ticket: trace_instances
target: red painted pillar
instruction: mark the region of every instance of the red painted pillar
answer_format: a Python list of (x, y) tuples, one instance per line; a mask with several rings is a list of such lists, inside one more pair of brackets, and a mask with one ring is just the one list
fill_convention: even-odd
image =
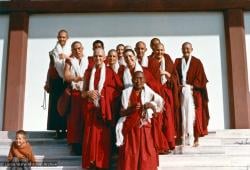
[(4, 113), (3, 130), (9, 130), (7, 131), (22, 129), (23, 127), (23, 115), (24, 105), (25, 87), (26, 71), (27, 49), (28, 33), (29, 15), (25, 12), (14, 12), (10, 14), (9, 34), (8, 45), (7, 59), (6, 84), (4, 109)]
[(250, 128), (250, 121), (249, 98), (248, 74), (247, 66), (247, 62), (246, 47), (245, 39), (244, 18), (244, 13), (242, 9), (230, 9), (224, 13), (225, 19), (225, 25), (227, 52), (228, 79), (229, 83), (229, 103), (231, 115), (231, 128), (237, 128), (235, 129), (246, 128)]

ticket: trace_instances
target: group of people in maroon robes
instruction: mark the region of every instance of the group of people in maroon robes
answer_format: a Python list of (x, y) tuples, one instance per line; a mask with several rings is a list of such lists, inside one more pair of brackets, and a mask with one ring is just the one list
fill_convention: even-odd
[[(112, 154), (117, 154), (115, 147), (118, 147), (118, 162), (117, 166), (119, 170), (155, 170), (159, 164), (158, 159), (158, 154), (167, 154), (174, 150), (176, 145), (190, 145), (196, 147), (199, 145), (199, 137), (206, 135), (208, 133), (207, 128), (209, 120), (208, 103), (208, 98), (206, 86), (207, 80), (202, 63), (199, 59), (191, 55), (193, 49), (191, 43), (187, 42), (182, 44), (182, 50), (183, 56), (173, 61), (170, 56), (166, 53), (164, 45), (158, 38), (153, 38), (150, 43), (150, 47), (152, 51), (151, 55), (145, 56), (147, 50), (146, 45), (143, 41), (138, 41), (134, 48), (122, 44), (118, 44), (115, 49), (110, 50), (105, 55), (104, 44), (100, 39), (93, 42), (93, 56), (84, 56), (84, 47), (80, 41), (74, 41), (70, 47), (70, 54), (66, 53), (67, 38), (64, 43), (60, 43), (60, 35), (63, 34), (68, 38), (68, 34), (66, 30), (60, 30), (58, 34), (58, 42), (54, 50), (51, 59), (53, 61), (50, 65), (49, 71), (52, 69), (61, 79), (63, 86), (58, 88), (66, 89), (65, 84), (71, 91), (71, 99), (70, 112), (63, 118), (67, 120), (67, 141), (72, 147), (72, 151), (77, 154), (82, 156), (82, 167), (86, 169), (109, 169)], [(53, 91), (47, 83), (45, 89), (52, 95)], [(53, 129), (59, 131), (63, 128), (59, 126)], [(56, 101), (48, 107), (55, 107)], [(49, 115), (53, 113), (49, 109)], [(56, 86), (53, 90), (58, 90)]]

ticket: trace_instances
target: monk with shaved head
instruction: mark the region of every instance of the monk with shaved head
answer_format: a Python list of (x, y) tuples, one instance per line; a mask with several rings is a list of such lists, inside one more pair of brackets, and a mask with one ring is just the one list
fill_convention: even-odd
[(84, 129), (83, 133), (82, 166), (85, 169), (89, 169), (93, 168), (100, 169), (110, 169), (111, 148), (112, 140), (111, 128), (114, 127), (114, 123), (115, 113), (119, 113), (113, 110), (115, 102), (120, 95), (122, 87), (122, 83), (119, 78), (117, 74), (111, 68), (106, 66), (104, 62), (105, 58), (105, 54), (104, 49), (100, 48), (96, 48), (93, 53), (94, 61), (94, 66), (86, 71), (84, 78), (84, 82), (82, 96), (84, 100), (83, 103), (83, 111)]
[(202, 62), (197, 58), (192, 55), (193, 48), (191, 42), (186, 42), (182, 44), (182, 49), (183, 57), (175, 59), (175, 65), (179, 75), (179, 80), (182, 86), (181, 93), (180, 95), (182, 99), (181, 108), (182, 113), (183, 135), (182, 137), (183, 145), (191, 145), (193, 142), (193, 146), (196, 147), (199, 145), (199, 137), (201, 137), (208, 134), (207, 128), (209, 120), (208, 101), (208, 95), (206, 85), (208, 81), (204, 70)]

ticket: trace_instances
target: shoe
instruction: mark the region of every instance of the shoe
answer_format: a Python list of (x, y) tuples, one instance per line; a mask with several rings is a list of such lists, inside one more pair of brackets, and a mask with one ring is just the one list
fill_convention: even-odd
[(73, 143), (75, 144), (72, 144), (71, 149), (71, 154), (79, 156), (82, 155), (82, 149), (81, 144), (77, 143)]
[(67, 133), (65, 132), (67, 131), (61, 130), (57, 130), (56, 133), (57, 134), (53, 137), (56, 139), (62, 139), (66, 138)]
[(61, 133), (60, 131), (60, 135), (61, 139), (63, 139), (67, 137), (67, 132), (64, 130), (63, 129)]
[(56, 130), (56, 133), (54, 137), (52, 138), (56, 139), (60, 139), (60, 134), (59, 130)]

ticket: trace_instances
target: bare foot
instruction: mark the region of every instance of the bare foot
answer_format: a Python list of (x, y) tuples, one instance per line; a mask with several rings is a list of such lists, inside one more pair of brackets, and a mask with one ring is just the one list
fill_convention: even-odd
[(194, 141), (193, 147), (198, 147), (199, 145), (198, 141), (196, 141), (195, 143)]

